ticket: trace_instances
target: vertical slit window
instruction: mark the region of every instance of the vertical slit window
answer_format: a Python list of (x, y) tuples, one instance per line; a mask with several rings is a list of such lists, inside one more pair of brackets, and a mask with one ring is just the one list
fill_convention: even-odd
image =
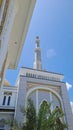
[(9, 96), (8, 99), (7, 105), (10, 105), (10, 102), (11, 96)]
[(1, 48), (1, 39), (0, 41), (0, 50)]
[(6, 100), (6, 96), (4, 96), (2, 105), (5, 105)]

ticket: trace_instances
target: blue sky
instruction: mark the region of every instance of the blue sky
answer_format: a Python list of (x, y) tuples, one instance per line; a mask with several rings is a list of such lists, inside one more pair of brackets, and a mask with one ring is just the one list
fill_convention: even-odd
[(70, 90), (68, 90), (71, 103), (73, 106), (73, 0), (37, 0), (32, 17), (29, 28), (27, 34), (24, 46), (20, 59), (19, 64), (17, 70), (7, 70), (6, 75), (6, 77), (13, 86), (14, 84), (18, 73), (20, 69), (20, 67), (25, 66), (23, 67), (28, 67), (32, 68), (33, 67), (34, 57), (35, 39), (36, 36), (38, 35), (40, 38), (40, 44), (42, 52), (42, 59), (43, 69), (59, 73), (63, 73), (65, 77), (64, 80), (66, 82), (69, 89)]

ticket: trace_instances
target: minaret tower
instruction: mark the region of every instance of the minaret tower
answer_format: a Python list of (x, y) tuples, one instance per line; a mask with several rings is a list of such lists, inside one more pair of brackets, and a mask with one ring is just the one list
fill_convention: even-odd
[(35, 41), (36, 45), (36, 47), (34, 51), (35, 52), (34, 65), (34, 69), (41, 70), (42, 70), (42, 64), (41, 59), (41, 55), (40, 42), (39, 37), (37, 36)]

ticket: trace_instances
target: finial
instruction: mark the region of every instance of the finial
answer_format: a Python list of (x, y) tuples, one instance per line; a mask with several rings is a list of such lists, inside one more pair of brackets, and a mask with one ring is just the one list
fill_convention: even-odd
[(36, 47), (39, 47), (40, 39), (39, 41), (39, 36), (36, 36), (36, 41), (35, 39), (36, 44)]

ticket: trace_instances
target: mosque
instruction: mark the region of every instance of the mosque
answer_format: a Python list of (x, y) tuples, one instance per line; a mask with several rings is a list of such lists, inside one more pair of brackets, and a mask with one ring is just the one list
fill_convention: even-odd
[(24, 118), (20, 110), (20, 106), (24, 107), (26, 106), (26, 102), (28, 98), (31, 98), (35, 105), (37, 113), (39, 109), (41, 103), (45, 100), (48, 102), (52, 102), (51, 110), (52, 108), (52, 110), (57, 106), (61, 107), (63, 110), (65, 114), (65, 120), (69, 127), (68, 130), (73, 130), (73, 117), (72, 113), (69, 99), (67, 89), (66, 84), (67, 83), (63, 82), (64, 76), (65, 75), (57, 73), (46, 71), (45, 72), (42, 68), (41, 52), (40, 43), (39, 37), (37, 35), (35, 42), (36, 48), (35, 46), (34, 55), (34, 62), (33, 69), (31, 68), (22, 67), (18, 75), (16, 84), (13, 88), (5, 79), (4, 86), (1, 88), (0, 93), (0, 126), (0, 130), (8, 130), (8, 125), (3, 124), (4, 120), (6, 120), (10, 118), (14, 119), (14, 118), (20, 123), (22, 123), (24, 120)]

